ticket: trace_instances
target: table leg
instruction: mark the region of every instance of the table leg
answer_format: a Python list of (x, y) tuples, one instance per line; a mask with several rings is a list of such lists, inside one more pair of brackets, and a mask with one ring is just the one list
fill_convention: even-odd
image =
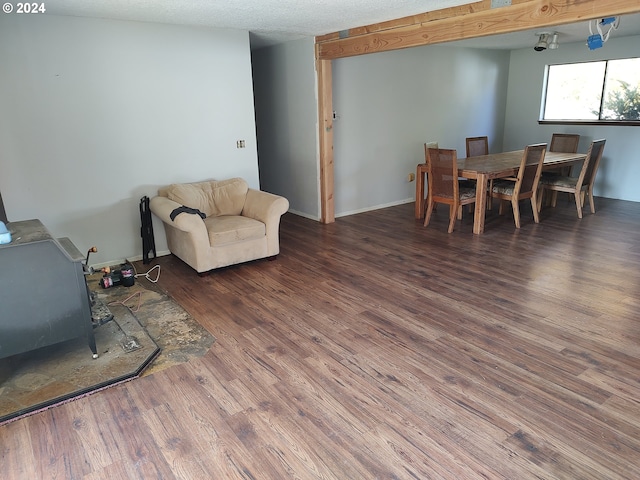
[(424, 211), (425, 191), (425, 178), (426, 164), (418, 164), (416, 170), (416, 183), (415, 216), (416, 219), (422, 219)]
[(484, 230), (485, 212), (486, 208), (488, 180), (486, 175), (478, 174), (476, 181), (476, 196), (473, 231), (474, 234), (482, 234)]

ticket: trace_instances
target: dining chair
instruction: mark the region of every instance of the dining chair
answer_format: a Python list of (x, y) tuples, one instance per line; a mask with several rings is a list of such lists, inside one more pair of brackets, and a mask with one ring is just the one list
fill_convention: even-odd
[(500, 200), (499, 214), (503, 214), (503, 208), (507, 201), (511, 201), (516, 228), (520, 228), (520, 217), (519, 202), (524, 199), (530, 199), (535, 223), (539, 223), (538, 206), (538, 186), (547, 146), (546, 143), (525, 146), (524, 151), (516, 177), (510, 177), (498, 179), (494, 181), (490, 192), (490, 196)]
[(488, 136), (481, 136), (479, 137), (468, 137), (465, 139), (466, 145), (466, 156), (469, 157), (485, 155), (489, 155), (488, 140)]
[(428, 148), (427, 153), (427, 170), (428, 188), (426, 212), (424, 226), (428, 226), (435, 204), (440, 203), (449, 205), (449, 222), (448, 233), (453, 233), (456, 218), (462, 218), (460, 206), (475, 203), (476, 192), (475, 188), (461, 187), (458, 180), (457, 153), (455, 149), (442, 149)]
[(571, 134), (553, 133), (549, 149), (550, 152), (556, 152), (575, 153), (577, 152), (580, 136), (579, 134)]
[[(478, 137), (469, 137), (465, 138), (466, 153), (466, 157), (471, 157), (485, 155), (489, 155), (488, 140), (488, 136), (480, 136)], [(471, 179), (459, 179), (460, 185), (465, 187), (474, 188), (476, 184), (476, 181)], [(490, 202), (487, 202), (488, 209), (490, 209)], [(469, 206), (469, 210), (471, 211), (472, 206)]]
[[(573, 134), (553, 133), (550, 145), (549, 146), (549, 151), (552, 152), (577, 153), (580, 136), (579, 134)], [(572, 166), (562, 167), (563, 168), (553, 170), (552, 173), (567, 176), (571, 174)], [(555, 190), (552, 194), (552, 198), (551, 202), (555, 205), (557, 198), (557, 193)]]
[[(538, 209), (541, 209), (542, 199), (542, 193), (547, 190), (554, 192), (566, 192), (574, 195), (577, 210), (578, 218), (582, 218), (582, 208), (584, 204), (584, 197), (586, 194), (589, 198), (591, 213), (595, 213), (595, 207), (593, 197), (593, 186), (606, 141), (604, 138), (591, 143), (588, 150), (578, 177), (548, 174), (542, 175), (540, 180), (541, 194), (538, 199)], [(556, 207), (555, 198), (552, 198), (551, 206)]]
[[(425, 162), (417, 165), (416, 174), (416, 180), (424, 185), (424, 176), (427, 172), (427, 163), (428, 149), (433, 148), (438, 149), (438, 142), (434, 141), (429, 142), (424, 142), (424, 154)], [(419, 217), (424, 218), (425, 211), (426, 207), (426, 194), (424, 194), (421, 199), (416, 198), (416, 202), (421, 202), (420, 206), (416, 206), (416, 218), (418, 215), (418, 211), (419, 209)], [(428, 184), (427, 187), (428, 190)]]

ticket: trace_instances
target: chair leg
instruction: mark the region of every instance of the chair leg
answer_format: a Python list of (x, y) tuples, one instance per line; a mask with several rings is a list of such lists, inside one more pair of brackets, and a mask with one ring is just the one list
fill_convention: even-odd
[(457, 218), (458, 220), (462, 220), (463, 214), (463, 209), (462, 205), (460, 205), (457, 210)]
[(454, 229), (456, 218), (458, 211), (462, 208), (461, 206), (451, 205), (450, 208), (450, 220), (448, 229), (448, 233), (452, 233)]
[(519, 203), (518, 201), (515, 197), (511, 200), (513, 212), (515, 224), (518, 229), (520, 228), (520, 220)]
[(428, 226), (434, 207), (434, 202), (428, 200), (427, 204), (426, 213), (424, 222), (423, 226)]
[[(427, 206), (428, 200), (428, 196), (426, 196), (424, 201), (423, 204), (423, 209), (421, 213), (421, 218), (424, 218)], [(433, 207), (433, 211), (436, 211), (437, 209), (437, 204), (434, 204)]]
[(582, 217), (582, 198), (580, 192), (575, 192), (574, 194), (577, 211), (578, 218), (581, 219)]
[(536, 207), (538, 212), (542, 211), (541, 210), (542, 204), (546, 189), (544, 187), (540, 187), (538, 191), (536, 197), (537, 203)]
[(492, 198), (491, 193), (493, 190), (493, 179), (489, 181), (489, 192), (487, 196), (487, 210), (492, 210)]
[(503, 215), (504, 211), (504, 201), (500, 199), (499, 202), (499, 206), (498, 213), (499, 215)]
[(531, 198), (531, 205), (533, 213), (534, 219), (535, 224), (539, 223), (538, 202), (537, 197), (538, 196), (534, 194)]
[(558, 192), (554, 190), (553, 192), (552, 190), (551, 205), (551, 206), (555, 208), (557, 204), (557, 196)]
[(593, 191), (591, 186), (589, 187), (588, 188), (588, 196), (590, 205), (591, 213), (594, 214), (595, 214), (595, 208), (593, 196)]

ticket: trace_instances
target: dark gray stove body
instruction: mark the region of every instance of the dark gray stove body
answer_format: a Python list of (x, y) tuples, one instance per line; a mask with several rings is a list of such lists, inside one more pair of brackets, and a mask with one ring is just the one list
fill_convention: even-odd
[(7, 225), (12, 237), (12, 243), (0, 245), (0, 359), (9, 356), (84, 336), (93, 354), (97, 357), (97, 352), (91, 317), (91, 306), (82, 264), (83, 256), (68, 238), (55, 239), (39, 220), (15, 221)]

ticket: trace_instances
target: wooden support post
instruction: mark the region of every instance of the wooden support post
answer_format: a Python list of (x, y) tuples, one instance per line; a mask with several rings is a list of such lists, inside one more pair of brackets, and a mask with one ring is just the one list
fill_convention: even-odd
[(335, 222), (334, 187), (334, 167), (333, 144), (333, 118), (332, 95), (332, 65), (330, 60), (318, 60), (316, 63), (318, 82), (319, 114), (320, 173), (320, 182), (321, 222), (326, 224)]

